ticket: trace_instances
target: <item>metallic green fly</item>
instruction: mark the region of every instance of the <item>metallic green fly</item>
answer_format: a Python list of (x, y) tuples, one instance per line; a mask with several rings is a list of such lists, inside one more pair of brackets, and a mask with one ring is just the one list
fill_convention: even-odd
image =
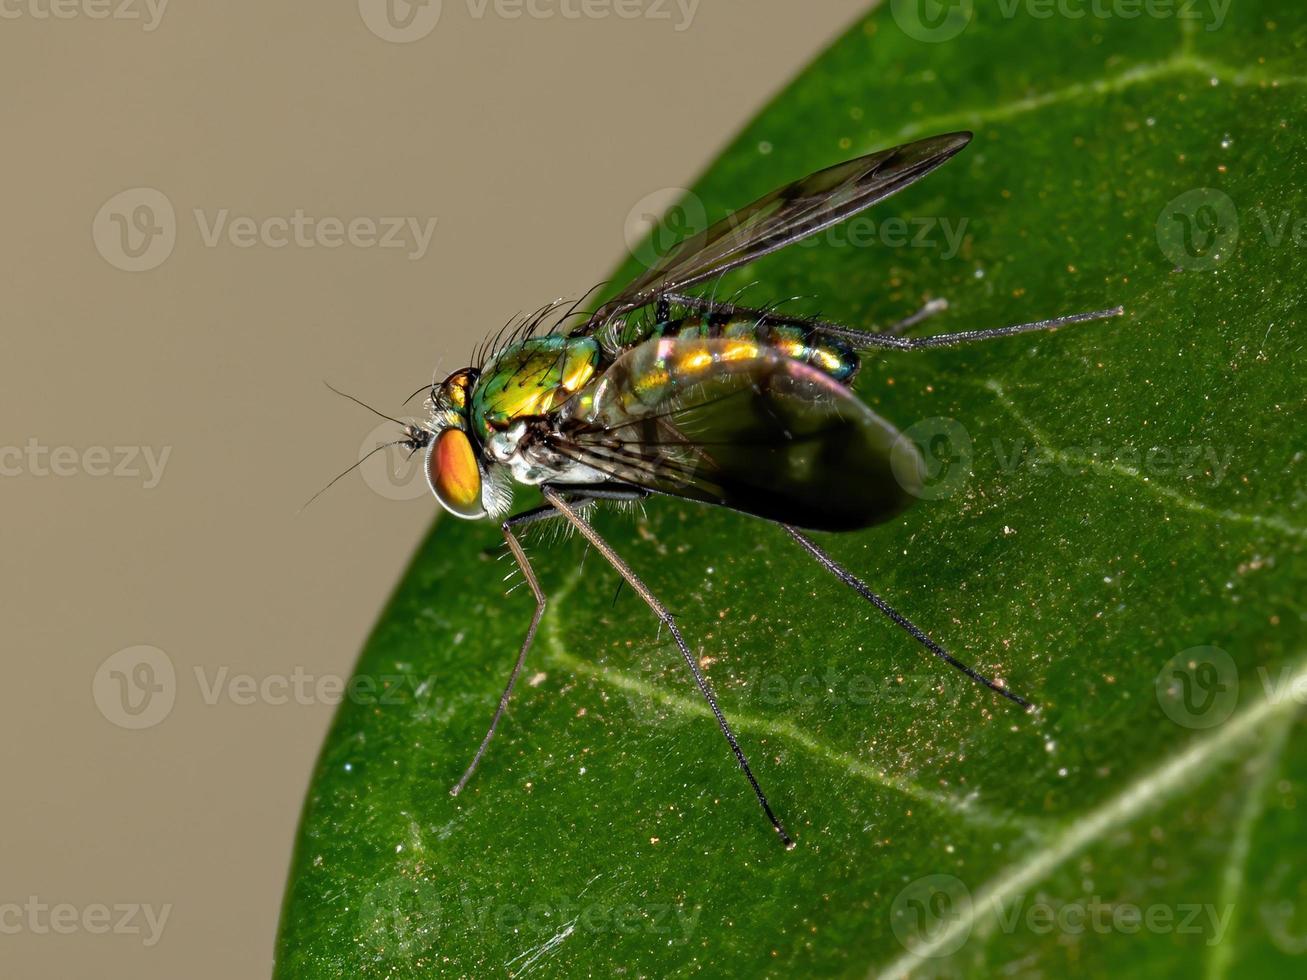
[[(426, 424), (406, 426), (398, 445), (425, 453), (425, 472), (436, 499), (458, 518), (495, 518), (537, 604), (489, 728), (466, 771), (450, 791), (457, 796), (475, 771), (502, 718), (544, 612), (546, 598), (516, 533), (524, 525), (552, 519), (566, 520), (605, 558), (666, 626), (769, 821), (788, 849), (794, 842), (775, 815), (675, 619), (632, 569), (599, 535), (583, 513), (589, 504), (666, 495), (726, 507), (778, 524), (813, 558), (937, 657), (1026, 710), (1030, 703), (963, 664), (828, 555), (805, 531), (854, 531), (889, 520), (913, 501), (925, 466), (917, 451), (850, 389), (863, 350), (916, 350), (981, 341), (1119, 315), (1120, 308), (998, 328), (915, 338), (904, 333), (945, 304), (934, 302), (901, 323), (879, 332), (717, 300), (694, 291), (738, 267), (821, 231), (919, 180), (966, 147), (970, 132), (932, 137), (839, 164), (782, 188), (674, 247), (658, 264), (568, 330), (578, 313), (546, 307), (508, 340), (497, 340), (470, 366), (431, 386)], [(544, 505), (508, 517), (514, 483), (539, 488)]]

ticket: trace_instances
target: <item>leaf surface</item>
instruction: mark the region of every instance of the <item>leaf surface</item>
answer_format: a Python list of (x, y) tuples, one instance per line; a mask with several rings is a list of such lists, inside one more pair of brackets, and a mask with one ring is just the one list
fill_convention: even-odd
[(939, 295), (952, 305), (923, 331), (969, 330), (1124, 303), (1126, 318), (980, 346), (868, 357), (856, 387), (866, 402), (921, 443), (934, 470), (925, 497), (895, 523), (821, 543), (936, 639), (1040, 705), (1030, 717), (947, 669), (805, 557), (777, 528), (693, 504), (654, 500), (641, 518), (601, 512), (596, 525), (676, 613), (798, 849), (779, 848), (676, 653), (645, 608), (580, 541), (543, 532), (528, 546), (551, 604), (515, 700), (479, 774), (457, 800), (448, 793), (483, 733), (532, 610), (526, 588), (505, 597), (495, 527), (442, 520), (420, 549), (362, 655), (358, 675), (385, 689), (384, 704), (359, 696), (340, 709), (312, 781), (287, 894), (278, 951), (278, 977), (559, 976), (1289, 976), (1307, 950), (1307, 858), (1300, 810), (1307, 773), (1300, 709), (1307, 691), (1303, 314), (1307, 275), (1307, 7), (1242, 0), (1223, 13), (1181, 5), (1199, 17), (1035, 17), (1028, 4), (979, 4), (956, 38), (931, 44), (908, 3), (886, 3), (853, 28), (740, 134), (694, 189), (709, 221), (820, 166), (927, 134), (974, 128), (974, 145), (937, 173), (861, 218), (727, 277), (753, 303), (798, 296), (791, 306), (852, 324), (889, 323)]

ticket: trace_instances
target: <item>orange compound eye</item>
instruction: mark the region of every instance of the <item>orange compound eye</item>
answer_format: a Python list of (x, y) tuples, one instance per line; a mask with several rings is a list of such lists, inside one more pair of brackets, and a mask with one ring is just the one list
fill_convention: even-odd
[(426, 469), (429, 484), (438, 501), (451, 513), (461, 518), (474, 519), (485, 516), (481, 492), (482, 487), (481, 474), (473, 447), (466, 433), (456, 428), (447, 428), (436, 437), (428, 451)]

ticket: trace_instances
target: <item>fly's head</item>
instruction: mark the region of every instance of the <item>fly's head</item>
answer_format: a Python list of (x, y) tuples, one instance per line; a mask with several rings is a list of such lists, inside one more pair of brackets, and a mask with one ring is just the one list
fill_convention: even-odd
[(425, 473), (433, 494), (442, 506), (453, 515), (467, 520), (500, 514), (507, 509), (506, 491), (493, 463), (485, 458), (471, 430), (470, 417), (471, 395), (479, 374), (470, 367), (456, 372), (432, 387), (428, 402), (430, 411), (429, 427), (421, 432), (425, 439), (420, 448), (426, 448)]

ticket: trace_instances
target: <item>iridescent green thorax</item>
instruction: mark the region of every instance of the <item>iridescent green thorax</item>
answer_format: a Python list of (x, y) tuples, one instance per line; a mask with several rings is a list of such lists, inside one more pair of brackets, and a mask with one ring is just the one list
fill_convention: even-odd
[(510, 345), (495, 355), (484, 367), (472, 392), (470, 418), (473, 433), (484, 442), (493, 431), (507, 429), (516, 419), (545, 415), (553, 411), (592, 380), (600, 361), (601, 353), (598, 341), (590, 337), (569, 338), (559, 334), (532, 338)]
[(714, 317), (710, 315), (675, 318), (655, 324), (650, 336), (706, 339), (721, 338), (753, 341), (776, 350), (790, 358), (812, 366), (838, 381), (848, 383), (858, 371), (859, 359), (852, 347), (837, 339), (822, 335), (804, 326), (760, 324), (753, 318), (731, 319)]

